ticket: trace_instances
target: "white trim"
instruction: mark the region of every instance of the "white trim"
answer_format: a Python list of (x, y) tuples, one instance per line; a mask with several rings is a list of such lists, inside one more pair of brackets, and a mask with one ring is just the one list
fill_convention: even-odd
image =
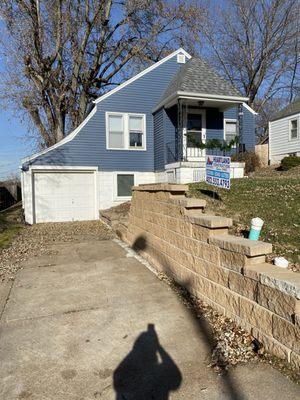
[(136, 176), (135, 172), (131, 171), (116, 171), (114, 172), (113, 173), (113, 201), (127, 201), (131, 200), (132, 196), (118, 196), (118, 187), (117, 176), (120, 175), (133, 175), (134, 179), (134, 187), (136, 184)]
[(98, 171), (98, 167), (90, 166), (62, 166), (56, 165), (58, 166), (52, 165), (33, 165), (29, 167), (30, 172), (31, 171), (39, 170), (46, 170), (48, 171), (54, 169), (52, 170), (59, 171), (59, 170), (66, 171)]
[(30, 161), (40, 156), (45, 154), (50, 151), (72, 140), (80, 131), (87, 123), (97, 111), (97, 107), (96, 105), (93, 109), (84, 120), (76, 129), (66, 136), (59, 142), (51, 146), (46, 149), (34, 154), (34, 155), (26, 157), (21, 160), (22, 164)]
[(179, 49), (175, 51), (161, 60), (152, 65), (136, 75), (118, 86), (110, 91), (101, 96), (95, 100), (94, 101), (96, 104), (104, 100), (111, 95), (122, 89), (133, 82), (146, 74), (159, 66), (173, 57), (180, 53), (183, 53), (189, 60), (192, 56), (186, 52), (183, 48), (179, 48)]
[[(201, 132), (202, 142), (206, 144), (206, 109), (201, 109), (191, 110), (187, 109), (186, 111), (187, 111), (184, 116), (183, 139), (183, 148), (186, 148), (187, 153), (188, 151), (187, 144), (187, 139), (186, 135), (187, 131), (187, 124), (188, 114), (197, 114), (201, 115), (201, 119), (202, 127)], [(201, 149), (201, 155), (198, 157), (194, 157), (190, 156), (187, 154), (187, 158), (190, 159), (195, 158), (193, 159), (198, 159), (204, 157), (205, 157), (206, 151), (204, 148), (202, 151)]]
[[(147, 143), (146, 120), (146, 114), (138, 113), (127, 113), (111, 111), (105, 111), (106, 135), (106, 150), (111, 151), (109, 150), (118, 151), (147, 151)], [(108, 119), (110, 115), (117, 115), (122, 116), (123, 122), (124, 148), (117, 148), (109, 147), (109, 126)], [(143, 123), (143, 146), (139, 148), (140, 147), (130, 147), (129, 122), (129, 116), (137, 116), (142, 117)]]
[(247, 101), (248, 99), (248, 97), (236, 96), (218, 95), (203, 93), (186, 92), (182, 91), (178, 91), (177, 94), (179, 96), (183, 96), (194, 97), (198, 98), (198, 97), (206, 99), (228, 100), (230, 101), (231, 100), (242, 101), (240, 100)]
[(246, 97), (227, 96), (207, 94), (203, 93), (198, 93), (177, 91), (169, 96), (152, 109), (152, 112), (155, 112), (164, 106), (168, 108), (169, 106), (173, 105), (174, 100), (178, 98), (190, 99), (194, 99), (206, 101), (212, 100), (229, 103), (243, 103), (244, 105), (244, 101), (248, 101), (248, 98)]
[(243, 105), (245, 108), (253, 114), (256, 115), (258, 115), (258, 113), (253, 110), (249, 105), (244, 102)]
[[(293, 117), (289, 118), (288, 124), (289, 128), (289, 141), (292, 142), (297, 141), (299, 138), (299, 125), (300, 119), (298, 115), (297, 117)], [(292, 121), (297, 121), (297, 136), (294, 138), (291, 137), (291, 125)]]

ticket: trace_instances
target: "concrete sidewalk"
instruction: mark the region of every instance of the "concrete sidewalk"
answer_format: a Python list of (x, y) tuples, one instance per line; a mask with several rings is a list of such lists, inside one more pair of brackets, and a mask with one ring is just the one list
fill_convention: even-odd
[(210, 353), (205, 330), (195, 321), (187, 308), (181, 304), (176, 294), (164, 283), (160, 281), (143, 265), (133, 257), (129, 257), (125, 250), (113, 241), (96, 241), (92, 242), (61, 244), (54, 246), (59, 254), (30, 260), (24, 269), (19, 272), (11, 290), (1, 318), (0, 355), (0, 398), (4, 400), (28, 399), (45, 400), (75, 400), (116, 399), (120, 400), (215, 399), (300, 399), (300, 388), (272, 368), (262, 364), (250, 364), (233, 369), (224, 377), (218, 376), (208, 366)]

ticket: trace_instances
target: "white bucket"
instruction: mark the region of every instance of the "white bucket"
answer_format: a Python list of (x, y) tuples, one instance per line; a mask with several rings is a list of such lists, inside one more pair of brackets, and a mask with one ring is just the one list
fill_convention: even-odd
[(256, 217), (251, 220), (251, 227), (249, 235), (249, 239), (252, 240), (258, 240), (259, 238), (261, 229), (264, 223), (264, 221), (260, 218)]
[(274, 264), (279, 267), (283, 268), (287, 268), (289, 263), (288, 260), (287, 260), (283, 257), (276, 257), (274, 260)]
[(261, 218), (257, 217), (251, 220), (251, 229), (253, 229), (259, 231), (261, 230), (264, 223), (264, 222)]

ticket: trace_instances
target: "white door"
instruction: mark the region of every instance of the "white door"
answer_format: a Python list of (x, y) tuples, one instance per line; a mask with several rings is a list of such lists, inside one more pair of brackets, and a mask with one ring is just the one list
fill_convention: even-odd
[(199, 110), (195, 109), (193, 110), (188, 110), (185, 117), (185, 139), (184, 141), (185, 155), (188, 161), (198, 160), (205, 157), (205, 149), (201, 149), (195, 146), (194, 141), (201, 143), (205, 143), (206, 139), (206, 115), (205, 110)]
[(52, 172), (46, 171), (44, 172), (38, 172), (34, 173), (34, 188), (33, 192), (35, 219), (35, 223), (48, 222), (79, 221), (82, 220), (92, 220), (96, 219), (95, 200), (95, 184), (94, 173), (89, 171), (87, 172), (78, 171), (62, 172), (54, 171)]

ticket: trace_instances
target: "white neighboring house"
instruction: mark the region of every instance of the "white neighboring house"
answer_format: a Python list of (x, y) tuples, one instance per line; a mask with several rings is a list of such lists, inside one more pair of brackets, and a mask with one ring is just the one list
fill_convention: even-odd
[(273, 118), (269, 123), (269, 158), (270, 164), (278, 164), (284, 157), (293, 155), (300, 156), (300, 98), (299, 98), (279, 112)]

